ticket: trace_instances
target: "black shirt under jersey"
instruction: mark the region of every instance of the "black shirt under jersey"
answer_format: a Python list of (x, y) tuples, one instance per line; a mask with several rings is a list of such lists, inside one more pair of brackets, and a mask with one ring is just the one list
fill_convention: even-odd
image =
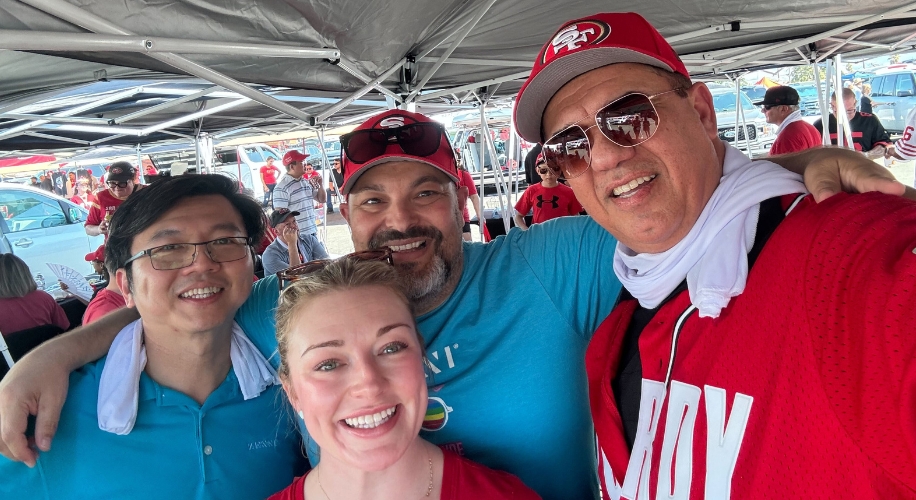
[[(687, 289), (686, 279), (655, 309), (647, 309), (640, 306), (636, 308), (626, 331), (621, 350), (621, 360), (611, 386), (622, 421), (627, 446), (632, 452), (637, 430), (641, 398), (642, 366), (638, 348), (639, 336), (645, 327), (666, 303)], [(760, 204), (760, 215), (754, 245), (748, 255), (749, 270), (761, 252), (765, 243), (785, 216), (780, 197), (766, 200)], [(633, 297), (624, 289), (619, 300), (627, 300)]]
[[(853, 140), (856, 150), (866, 152), (872, 150), (877, 144), (891, 144), (889, 133), (884, 128), (879, 119), (870, 113), (858, 112), (850, 122), (850, 127), (852, 132)], [(832, 144), (837, 145), (837, 140), (836, 135), (837, 131), (836, 118), (832, 113), (829, 117), (829, 127)], [(821, 119), (813, 123), (818, 132), (823, 133), (823, 129)]]

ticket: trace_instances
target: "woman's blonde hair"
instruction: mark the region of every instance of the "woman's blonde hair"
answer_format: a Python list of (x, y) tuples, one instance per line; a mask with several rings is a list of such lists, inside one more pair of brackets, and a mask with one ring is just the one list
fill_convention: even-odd
[[(276, 333), (280, 358), (279, 375), (284, 378), (289, 377), (288, 352), (289, 336), (297, 319), (297, 312), (311, 300), (331, 292), (367, 286), (378, 286), (387, 288), (393, 293), (407, 306), (413, 319), (414, 308), (407, 298), (399, 282), (394, 268), (386, 263), (374, 261), (361, 261), (354, 259), (342, 258), (330, 262), (320, 270), (294, 281), (282, 291), (276, 312)], [(421, 351), (425, 348), (423, 339), (417, 330)]]
[(37, 290), (37, 285), (32, 276), (29, 268), (23, 260), (12, 254), (0, 254), (0, 298), (14, 298), (23, 297), (29, 293)]

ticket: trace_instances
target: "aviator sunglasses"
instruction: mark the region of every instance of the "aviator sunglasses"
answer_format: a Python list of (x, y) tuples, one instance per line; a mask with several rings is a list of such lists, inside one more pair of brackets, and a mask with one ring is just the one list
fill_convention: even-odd
[(385, 128), (357, 130), (341, 136), (340, 140), (343, 151), (351, 162), (359, 164), (364, 163), (383, 155), (390, 144), (397, 143), (405, 153), (414, 156), (430, 156), (438, 150), (444, 131), (444, 126), (436, 122), (420, 122), (393, 128)]
[[(320, 259), (297, 265), (276, 273), (281, 292), (291, 283), (311, 274), (315, 273), (319, 271), (336, 259)], [(354, 252), (341, 257), (338, 259), (350, 259), (358, 261), (376, 261), (385, 262), (390, 265), (394, 265), (391, 248), (386, 247), (382, 247), (378, 249)]]
[(584, 128), (580, 123), (573, 124), (545, 141), (543, 148), (544, 157), (552, 167), (558, 168), (566, 179), (574, 178), (581, 175), (590, 167), (591, 157), (591, 145), (587, 132), (596, 126), (608, 140), (621, 147), (633, 147), (648, 141), (659, 127), (659, 116), (652, 100), (661, 96), (675, 92), (683, 95), (686, 90), (680, 87), (674, 89), (650, 95), (639, 93), (631, 93), (615, 99), (597, 111), (594, 117), (595, 124)]

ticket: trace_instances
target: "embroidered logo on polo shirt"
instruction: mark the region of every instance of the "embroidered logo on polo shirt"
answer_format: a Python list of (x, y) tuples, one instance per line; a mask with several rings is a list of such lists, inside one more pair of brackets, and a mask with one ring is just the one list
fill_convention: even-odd
[(253, 451), (263, 449), (277, 448), (278, 444), (278, 440), (274, 439), (275, 440), (265, 440), (248, 443), (248, 450)]

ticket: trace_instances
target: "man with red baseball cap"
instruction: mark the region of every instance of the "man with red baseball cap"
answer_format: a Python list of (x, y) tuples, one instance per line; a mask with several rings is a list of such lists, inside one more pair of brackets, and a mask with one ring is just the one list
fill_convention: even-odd
[(326, 200), (326, 193), (323, 187), (320, 175), (313, 175), (313, 168), (305, 161), (309, 155), (296, 150), (290, 150), (284, 155), (282, 162), (286, 170), (277, 181), (273, 194), (273, 209), (285, 209), (299, 213), (295, 217), (301, 239), (308, 242), (308, 246), (314, 249), (317, 254), (327, 255), (327, 250), (317, 236), (317, 225), (315, 207), (315, 200), (323, 204)]
[[(839, 498), (850, 495), (866, 498), (914, 498), (916, 486), (916, 340), (916, 286), (916, 202), (878, 193), (834, 196), (817, 205), (797, 176), (769, 162), (753, 162), (718, 138), (712, 95), (703, 83), (693, 83), (676, 53), (647, 21), (635, 13), (607, 13), (565, 23), (543, 48), (517, 100), (516, 126), (523, 139), (542, 142), (547, 161), (561, 170), (589, 214), (620, 241), (610, 259), (625, 291), (618, 305), (593, 336), (585, 359), (591, 403), (600, 451), (602, 483), (607, 498)], [(887, 178), (882, 188), (900, 194), (904, 187)]]

